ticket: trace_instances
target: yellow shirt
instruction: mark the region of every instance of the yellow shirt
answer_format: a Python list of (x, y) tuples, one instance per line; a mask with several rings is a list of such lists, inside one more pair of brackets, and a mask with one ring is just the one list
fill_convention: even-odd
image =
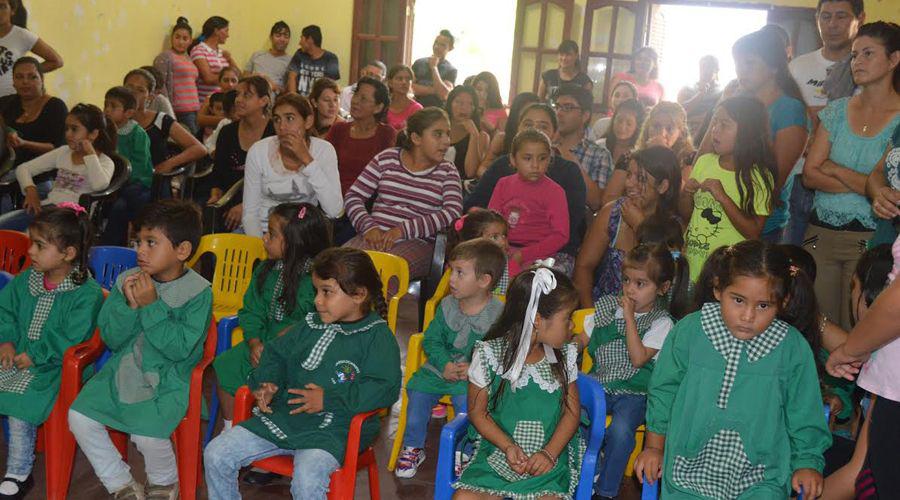
[[(719, 247), (733, 244), (746, 239), (737, 229), (727, 216), (723, 207), (711, 194), (703, 190), (698, 190), (694, 195), (694, 209), (685, 234), (685, 255), (690, 267), (690, 276), (692, 281), (696, 281), (708, 256)], [(707, 179), (719, 179), (726, 194), (736, 205), (741, 206), (736, 173), (720, 167), (718, 155), (711, 153), (699, 158), (693, 168), (691, 177), (701, 183)], [(755, 169), (753, 174), (754, 194), (753, 207), (757, 215), (769, 216), (771, 210), (770, 206), (771, 192), (766, 189), (760, 169)]]

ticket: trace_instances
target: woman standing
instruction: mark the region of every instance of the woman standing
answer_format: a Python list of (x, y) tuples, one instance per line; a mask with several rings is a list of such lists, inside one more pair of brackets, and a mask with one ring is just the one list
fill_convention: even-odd
[(190, 57), (197, 68), (199, 73), (198, 86), (198, 103), (204, 103), (210, 95), (220, 90), (219, 85), (219, 74), (224, 67), (239, 67), (232, 58), (229, 52), (221, 48), (229, 36), (229, 23), (226, 19), (219, 16), (214, 16), (209, 18), (204, 22), (201, 35), (195, 40), (189, 49)]
[(549, 102), (554, 102), (557, 89), (563, 84), (570, 83), (583, 87), (588, 90), (593, 90), (593, 82), (587, 74), (582, 71), (579, 58), (579, 48), (576, 42), (569, 40), (565, 40), (558, 46), (558, 68), (545, 71), (541, 76), (538, 92), (539, 99)]
[(193, 135), (198, 131), (197, 114), (200, 108), (200, 103), (197, 84), (199, 73), (198, 67), (194, 64), (188, 54), (188, 48), (191, 43), (192, 29), (185, 17), (179, 17), (172, 31), (171, 38), (171, 48), (159, 54), (154, 60), (153, 66), (163, 75), (163, 81), (155, 83), (164, 88), (175, 112), (177, 120), (187, 128)]
[(410, 97), (411, 93), (411, 87), (414, 80), (414, 74), (411, 68), (402, 64), (391, 67), (387, 74), (387, 82), (390, 92), (390, 104), (387, 116), (387, 123), (396, 130), (401, 130), (405, 128), (407, 119), (418, 110), (422, 109), (422, 105)]
[(476, 177), (478, 167), (482, 160), (489, 143), (490, 139), (487, 133), (480, 130), (479, 125), (481, 121), (481, 110), (478, 105), (478, 97), (474, 87), (463, 85), (454, 88), (447, 97), (446, 110), (451, 122), (451, 130), (450, 134), (451, 148), (448, 152), (449, 159), (453, 161), (463, 181)]
[(0, 0), (0, 47), (4, 48), (3, 55), (4, 64), (0, 68), (0, 97), (10, 95), (14, 93), (13, 75), (6, 64), (17, 60), (31, 52), (44, 59), (39, 68), (42, 74), (56, 70), (63, 66), (63, 59), (54, 49), (37, 35), (26, 29), (23, 16), (16, 14), (21, 14), (23, 7), (20, 0)]
[(638, 98), (646, 107), (653, 107), (664, 98), (664, 89), (658, 81), (658, 54), (652, 47), (642, 47), (633, 54), (629, 71), (615, 74), (612, 78), (610, 89), (615, 89), (617, 83), (622, 80), (629, 81), (635, 85), (638, 93)]
[(823, 313), (829, 315), (847, 331), (850, 327), (850, 280), (857, 262), (876, 226), (871, 204), (865, 196), (865, 186), (868, 175), (883, 156), (892, 134), (900, 121), (900, 29), (894, 23), (876, 22), (861, 26), (852, 46), (851, 67), (854, 81), (862, 91), (856, 95), (830, 102), (819, 114), (821, 122), (809, 151), (803, 173), (803, 183), (815, 191), (812, 215), (805, 239), (818, 267), (815, 290)]

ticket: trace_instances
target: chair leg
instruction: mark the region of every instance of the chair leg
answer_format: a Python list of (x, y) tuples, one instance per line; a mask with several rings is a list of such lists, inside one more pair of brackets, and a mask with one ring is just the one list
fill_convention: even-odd
[(199, 479), (200, 461), (199, 455), (201, 451), (199, 421), (189, 424), (183, 421), (175, 430), (175, 447), (177, 464), (179, 476), (180, 496), (182, 500), (196, 500)]
[(203, 446), (204, 449), (212, 439), (214, 434), (218, 418), (220, 403), (218, 396), (217, 384), (213, 384), (212, 395), (209, 406), (209, 417), (207, 429), (204, 437)]
[(380, 500), (380, 486), (377, 465), (375, 462), (374, 457), (372, 461), (367, 467), (369, 483), (369, 488), (370, 498), (373, 500)]
[(43, 426), (45, 442), (53, 443), (53, 446), (45, 447), (45, 463), (47, 490), (47, 499), (52, 500), (62, 500), (66, 499), (73, 467), (76, 444), (74, 436), (68, 429), (65, 419), (52, 415)]
[(398, 419), (396, 433), (391, 452), (387, 469), (391, 471), (395, 470), (397, 459), (402, 446), (403, 439), (405, 432), (407, 413), (408, 400), (407, 391), (405, 388), (401, 390), (401, 407)]

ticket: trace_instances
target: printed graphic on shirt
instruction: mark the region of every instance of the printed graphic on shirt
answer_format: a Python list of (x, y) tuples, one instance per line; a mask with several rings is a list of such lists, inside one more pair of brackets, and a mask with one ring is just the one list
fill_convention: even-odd
[(709, 241), (719, 234), (721, 230), (720, 224), (726, 216), (720, 203), (713, 198), (710, 194), (703, 192), (699, 192), (695, 197), (695, 211), (699, 211), (701, 217), (707, 224), (699, 224), (690, 226), (685, 236), (686, 247), (688, 252), (692, 251), (705, 254), (710, 250), (710, 245)]
[(896, 190), (900, 190), (900, 145), (896, 146), (888, 154), (885, 163), (885, 174), (889, 185)]
[(307, 95), (311, 92), (313, 83), (318, 79), (325, 76), (325, 67), (319, 63), (309, 64), (300, 61), (297, 79), (297, 92), (302, 95)]
[(66, 190), (74, 192), (84, 192), (83, 186), (86, 184), (86, 178), (82, 175), (70, 170), (61, 169), (57, 171), (57, 175), (54, 184), (54, 189)]
[(0, 46), (0, 76), (4, 75), (11, 69), (14, 62), (14, 53), (4, 46)]
[(333, 384), (340, 384), (354, 381), (360, 372), (360, 370), (356, 364), (348, 360), (340, 360), (335, 363), (335, 377), (331, 379)]

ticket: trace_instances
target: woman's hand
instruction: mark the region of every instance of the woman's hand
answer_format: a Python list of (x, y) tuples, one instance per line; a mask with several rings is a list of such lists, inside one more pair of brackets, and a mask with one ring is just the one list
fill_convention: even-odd
[(261, 384), (257, 389), (252, 392), (256, 400), (256, 404), (261, 412), (271, 414), (272, 410), (269, 406), (275, 393), (278, 391), (278, 386), (272, 383), (266, 382)]
[(805, 468), (794, 471), (791, 482), (793, 490), (798, 493), (803, 492), (805, 498), (817, 498), (822, 495), (823, 489), (823, 478), (820, 472), (813, 469)]
[(288, 153), (291, 157), (300, 161), (304, 166), (307, 165), (313, 161), (308, 145), (305, 138), (296, 133), (290, 133), (279, 139), (284, 151)]
[(504, 450), (508, 464), (514, 472), (521, 475), (526, 473), (526, 466), (528, 463), (528, 457), (520, 447), (515, 444), (511, 444)]
[(661, 477), (662, 473), (663, 454), (662, 450), (655, 448), (645, 448), (638, 456), (634, 463), (634, 474), (639, 480), (644, 481), (652, 485)]
[(19, 136), (17, 132), (11, 132), (7, 134), (7, 142), (11, 148), (18, 148), (22, 146), (23, 140)]
[(26, 189), (23, 207), (27, 213), (34, 215), (41, 213), (41, 200), (36, 188), (33, 186), (26, 187)]
[(398, 226), (384, 232), (382, 236), (381, 245), (380, 251), (387, 251), (393, 247), (397, 240), (399, 240), (402, 236), (402, 228)]
[(210, 196), (206, 203), (207, 205), (211, 205), (217, 202), (222, 197), (224, 193), (222, 189), (218, 188), (211, 188), (210, 192)]
[(377, 227), (369, 230), (362, 236), (367, 245), (373, 249), (380, 250), (381, 242), (383, 238), (384, 231)]
[(228, 210), (225, 216), (225, 220), (224, 221), (226, 226), (229, 230), (233, 230), (237, 228), (241, 224), (242, 218), (242, 203), (239, 203)]
[(250, 351), (249, 355), (250, 363), (254, 368), (258, 367), (264, 347), (262, 342), (258, 339), (254, 338), (249, 340), (248, 341), (248, 346)]
[(900, 192), (888, 186), (884, 186), (879, 188), (874, 199), (872, 201), (872, 207), (875, 214), (880, 218), (890, 220), (897, 216), (900, 216), (900, 208), (897, 207), (900, 205)]
[(868, 354), (861, 356), (854, 356), (848, 353), (845, 348), (846, 344), (842, 344), (830, 354), (825, 366), (828, 373), (835, 377), (850, 380), (854, 380), (859, 372), (863, 363), (868, 360), (869, 356)]
[(172, 162), (170, 157), (170, 159), (165, 160), (159, 164), (154, 167), (154, 171), (157, 173), (167, 173), (172, 171), (175, 167), (174, 163)]

